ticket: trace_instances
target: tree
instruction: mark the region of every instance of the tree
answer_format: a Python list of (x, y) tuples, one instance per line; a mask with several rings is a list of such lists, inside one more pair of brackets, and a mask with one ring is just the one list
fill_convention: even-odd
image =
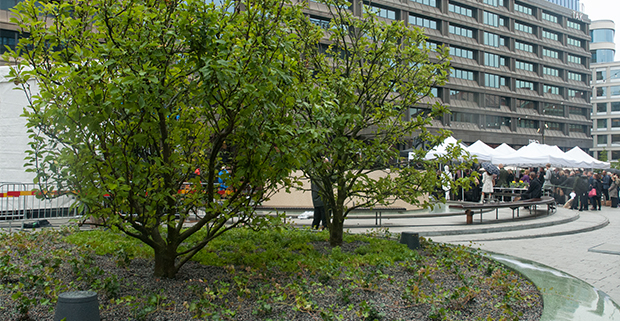
[[(326, 32), (308, 23), (300, 25), (297, 31), (307, 42), (301, 53), (309, 70), (299, 75), (300, 82), (306, 83), (309, 91), (302, 111), (305, 124), (311, 124), (308, 136), (312, 139), (306, 151), (308, 159), (302, 168), (305, 176), (316, 183), (328, 209), (327, 217), (331, 246), (342, 244), (344, 218), (355, 208), (391, 204), (397, 197), (412, 203), (430, 204), (419, 198), (446, 183), (437, 172), (440, 164), (459, 158), (463, 151), (454, 147), (445, 157), (431, 161), (423, 161), (424, 151), (416, 151), (413, 163), (421, 165), (423, 169), (411, 167), (398, 168), (393, 166), (398, 158), (397, 146), (417, 136), (432, 148), (449, 136), (449, 132), (430, 133), (426, 128), (433, 119), (448, 115), (447, 107), (437, 104), (429, 104), (432, 86), (442, 85), (446, 81), (450, 66), (446, 48), (430, 49), (422, 30), (405, 26), (403, 21), (382, 22), (370, 7), (360, 1), (324, 0), (332, 17)], [(408, 110), (414, 107), (426, 108), (423, 113), (407, 118)], [(327, 38), (329, 45), (319, 44), (321, 38)], [(465, 181), (452, 182), (454, 188)], [(459, 166), (467, 166), (466, 161)]]
[[(216, 237), (241, 223), (259, 229), (268, 219), (255, 216), (255, 206), (270, 196), (278, 183), (286, 182), (291, 167), (296, 166), (293, 109), (297, 91), (291, 71), (297, 68), (294, 51), (295, 35), (287, 30), (285, 22), (301, 18), (299, 8), (278, 0), (245, 0), (216, 6), (208, 1), (189, 0), (145, 1), (113, 0), (93, 0), (86, 5), (77, 1), (24, 1), (16, 7), (16, 22), (29, 37), (21, 41), (17, 50), (6, 56), (20, 62), (11, 72), (15, 82), (22, 84), (31, 103), (25, 111), (32, 140), (28, 164), (41, 185), (76, 195), (78, 203), (104, 226), (112, 227), (140, 240), (154, 249), (154, 276), (173, 278), (181, 266)], [(225, 198), (218, 193), (218, 178), (228, 187)], [(184, 227), (184, 221), (194, 214), (198, 220), (190, 227)], [(29, 87), (28, 79), (35, 79), (40, 93)], [(188, 238), (202, 230), (201, 238), (188, 243)], [(230, 166), (230, 173), (219, 172), (223, 166)]]

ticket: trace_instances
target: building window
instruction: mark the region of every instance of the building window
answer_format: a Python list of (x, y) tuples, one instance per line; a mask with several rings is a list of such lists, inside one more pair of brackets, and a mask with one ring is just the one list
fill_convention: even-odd
[(326, 30), (329, 29), (330, 19), (325, 18), (321, 17), (311, 16), (309, 19), (311, 23), (312, 23)]
[(554, 33), (544, 30), (542, 32), (542, 36), (545, 38), (553, 40), (558, 41), (559, 37), (558, 34)]
[(522, 5), (518, 3), (515, 3), (514, 6), (515, 11), (524, 13), (530, 15), (532, 15), (532, 9), (526, 6)]
[(612, 118), (611, 121), (611, 127), (612, 129), (616, 128), (620, 128), (620, 118)]
[[(620, 145), (620, 135), (616, 134), (612, 134), (611, 137), (611, 141), (612, 145)], [(616, 157), (615, 159), (617, 159)]]
[(620, 102), (611, 102), (611, 110), (612, 114), (614, 112), (620, 112)]
[(559, 123), (553, 122), (546, 122), (546, 126), (547, 125), (549, 130), (553, 130), (562, 131), (563, 126), (564, 125)]
[(538, 129), (539, 127), (539, 123), (537, 120), (523, 119), (519, 119), (518, 122), (517, 126), (521, 128), (531, 128)]
[(609, 79), (612, 81), (620, 81), (620, 69), (610, 69), (610, 75)]
[(543, 55), (549, 57), (557, 59), (559, 59), (559, 52), (552, 50), (544, 48), (543, 49)]
[(530, 26), (523, 24), (519, 22), (515, 21), (514, 25), (515, 29), (516, 30), (532, 34), (533, 32), (533, 28)]
[(386, 19), (395, 20), (397, 19), (397, 15), (395, 10), (378, 6), (374, 4), (365, 4), (365, 6), (367, 6), (369, 12), (373, 12), (374, 13), (379, 17), (386, 18)]
[(537, 110), (535, 102), (526, 100), (516, 99), (515, 102), (516, 102), (516, 106), (517, 108), (532, 109)]
[(500, 129), (502, 125), (506, 125), (505, 124), (506, 117), (505, 117), (486, 115), (486, 128), (496, 129)]
[(492, 33), (484, 32), (484, 44), (487, 45), (495, 47), (504, 46), (504, 38)]
[(501, 64), (500, 61), (500, 57), (501, 56), (493, 54), (484, 52), (484, 64), (487, 66), (499, 68)]
[(479, 123), (478, 118), (479, 120), (479, 115), (475, 114), (456, 112), (453, 112), (451, 115), (451, 121), (457, 122), (461, 122), (477, 124)]
[(464, 37), (473, 38), (473, 30), (458, 26), (452, 25), (450, 25), (449, 28), (449, 32), (452, 34), (459, 35)]
[(543, 108), (543, 114), (548, 115), (564, 117), (564, 106), (551, 103), (544, 103)]
[(607, 103), (598, 103), (596, 104), (597, 108), (597, 113), (607, 113)]
[(570, 132), (587, 133), (587, 126), (583, 125), (581, 125), (569, 124), (569, 130)]
[(609, 89), (611, 98), (612, 97), (616, 97), (620, 96), (620, 86), (610, 86)]
[(570, 28), (578, 30), (582, 30), (581, 24), (579, 23), (568, 20), (567, 22), (567, 26)]
[(520, 41), (515, 41), (515, 49), (528, 52), (533, 52), (533, 45), (525, 43), (519, 42)]
[(472, 9), (467, 8), (459, 5), (450, 3), (449, 6), (449, 11), (452, 12), (469, 17), (473, 17), (473, 13)]
[(504, 0), (483, 0), (483, 3), (497, 7), (500, 6), (504, 6)]
[(597, 119), (597, 129), (607, 129), (607, 119)]
[(547, 75), (558, 77), (559, 77), (559, 70), (554, 68), (547, 67), (543, 67), (543, 73)]
[(500, 86), (500, 77), (497, 75), (489, 74), (485, 74), (485, 85), (486, 87), (499, 88)]
[(607, 145), (607, 135), (598, 135), (597, 138), (597, 144), (600, 145)]
[(451, 56), (460, 57), (469, 59), (473, 59), (473, 51), (467, 49), (455, 47), (450, 47), (450, 51), (449, 51)]
[(570, 98), (585, 98), (585, 94), (583, 91), (571, 89), (568, 89), (567, 91), (569, 99)]
[(581, 42), (580, 40), (569, 37), (567, 37), (567, 41), (568, 45), (576, 46), (577, 47), (581, 47)]
[(534, 84), (531, 82), (520, 80), (516, 80), (515, 85), (516, 83), (516, 88), (534, 90)]
[(499, 16), (496, 14), (484, 11), (483, 14), (483, 20), (484, 24), (485, 24), (497, 27), (499, 26)]
[(549, 93), (559, 95), (559, 87), (545, 84), (544, 86), (543, 84), (543, 90), (545, 93)]
[(570, 71), (568, 71), (567, 75), (569, 80), (573, 80), (581, 82), (582, 80), (582, 74), (575, 73)]
[(409, 0), (411, 1), (422, 4), (434, 7), (438, 7), (437, 6), (436, 0)]
[(425, 108), (414, 107), (410, 107), (409, 109), (409, 113), (410, 119), (416, 118), (416, 117), (420, 115), (424, 115), (428, 114), (429, 110)]
[(570, 55), (572, 54), (568, 54), (567, 57), (568, 62), (576, 63), (577, 64), (581, 64), (582, 62), (582, 61), (581, 57)]
[(557, 16), (552, 15), (545, 12), (542, 13), (542, 18), (545, 20), (555, 23), (558, 23), (558, 19)]
[(453, 69), (451, 73), (451, 77), (456, 78), (468, 80), (475, 80), (474, 75), (475, 74), (471, 71), (464, 70), (458, 69)]
[(573, 107), (569, 107), (569, 114), (576, 115), (584, 116), (585, 117), (590, 114), (591, 111), (589, 110), (592, 108), (585, 109), (587, 108)]
[(596, 97), (599, 98), (606, 98), (607, 94), (607, 87), (596, 87)]
[(596, 79), (597, 83), (601, 82), (605, 82), (606, 78), (606, 70), (597, 70), (596, 73)]
[(523, 61), (516, 60), (515, 63), (515, 68), (518, 69), (529, 71), (534, 71), (534, 66), (532, 63), (528, 63)]
[(508, 98), (489, 94), (485, 94), (485, 107), (490, 108), (499, 108), (502, 106), (508, 106)]
[(437, 29), (437, 22), (433, 20), (426, 18), (414, 15), (410, 15), (409, 18), (409, 24), (430, 29)]
[(458, 90), (450, 90), (450, 101), (457, 100), (472, 102), (477, 103), (478, 102), (476, 93)]

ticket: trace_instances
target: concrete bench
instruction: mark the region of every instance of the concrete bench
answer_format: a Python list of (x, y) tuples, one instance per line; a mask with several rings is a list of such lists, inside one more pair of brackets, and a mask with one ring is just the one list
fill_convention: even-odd
[(463, 204), (462, 207), (465, 211), (467, 218), (467, 224), (472, 224), (473, 220), (474, 210), (480, 210), (480, 220), (482, 223), (482, 214), (483, 210), (495, 209), (496, 213), (496, 219), (498, 219), (498, 208), (511, 208), (513, 220), (515, 216), (515, 210), (517, 213), (517, 217), (519, 217), (519, 211), (520, 207), (528, 207), (531, 215), (532, 208), (536, 209), (536, 205), (547, 205), (547, 216), (551, 211), (555, 210), (555, 199), (548, 196), (543, 196), (542, 198), (538, 198), (508, 202), (501, 202), (478, 204)]

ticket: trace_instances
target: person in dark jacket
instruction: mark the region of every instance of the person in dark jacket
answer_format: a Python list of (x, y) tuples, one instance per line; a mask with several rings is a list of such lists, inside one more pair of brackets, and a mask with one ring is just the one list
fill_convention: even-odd
[(579, 199), (579, 211), (588, 210), (588, 198), (587, 194), (589, 190), (588, 176), (584, 175), (580, 175), (576, 177), (573, 189), (577, 195), (575, 201)]
[(602, 192), (605, 197), (604, 200), (606, 201), (610, 200), (609, 189), (612, 180), (610, 175), (605, 171), (603, 171), (602, 174), (601, 178), (602, 186)]
[(313, 229), (319, 229), (322, 221), (322, 229), (326, 229), (326, 223), (325, 206), (319, 192), (319, 187), (311, 180), (311, 188), (314, 211), (312, 226)]
[(620, 180), (616, 174), (612, 174), (611, 182), (609, 190), (609, 194), (611, 201), (611, 207), (613, 208), (617, 208), (618, 206), (618, 199), (619, 201), (618, 194), (618, 189), (620, 186)]
[(537, 173), (533, 172), (529, 174), (530, 178), (530, 184), (527, 191), (522, 194), (520, 200), (533, 199), (542, 197), (542, 184), (538, 178), (538, 177)]
[(595, 195), (590, 197), (592, 205), (593, 205), (592, 210), (601, 210), (601, 199), (603, 187), (600, 177), (601, 176), (597, 173), (593, 175), (592, 188), (596, 191)]

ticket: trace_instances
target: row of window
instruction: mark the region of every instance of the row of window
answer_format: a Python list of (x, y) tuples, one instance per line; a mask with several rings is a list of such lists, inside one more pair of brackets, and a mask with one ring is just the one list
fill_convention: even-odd
[[(460, 112), (453, 112), (450, 116), (451, 122), (459, 122), (476, 124), (491, 129), (499, 129), (503, 126), (510, 126), (512, 121), (511, 117), (500, 116), (484, 115)], [(544, 122), (548, 130), (552, 130), (563, 131), (564, 126), (568, 125), (569, 132), (587, 133), (587, 125), (564, 124), (555, 122), (548, 122)], [(539, 129), (542, 122), (536, 120), (517, 118), (517, 128), (526, 128)], [(620, 144), (620, 139), (618, 141)]]
[[(607, 119), (598, 119), (597, 122), (597, 128), (598, 130), (602, 130), (609, 129)], [(612, 118), (608, 120), (610, 120), (610, 124), (612, 129), (620, 129), (620, 118)], [(611, 136), (615, 136), (617, 135), (613, 135)]]
[[(486, 73), (485, 76), (485, 86), (495, 88), (499, 88), (500, 85), (505, 87), (506, 77), (502, 77)], [(497, 55), (485, 53), (485, 65), (493, 67), (505, 66), (505, 59)], [(454, 68), (451, 75), (452, 77), (469, 80), (477, 80), (475, 74), (471, 71)], [(517, 60), (515, 63), (515, 68), (534, 72), (534, 65), (527, 62)], [(534, 90), (534, 83), (532, 82), (517, 79), (515, 88), (524, 88)], [(543, 85), (543, 93), (561, 94), (559, 87), (550, 85)], [(543, 66), (543, 73), (552, 76), (559, 77), (560, 73), (558, 69)], [(581, 98), (585, 96), (585, 92), (578, 90), (568, 89), (568, 96)], [(597, 87), (597, 97), (606, 98), (607, 87)], [(572, 80), (582, 81), (582, 75), (570, 72), (568, 72), (568, 78)], [(611, 86), (610, 92), (613, 92), (612, 96), (620, 95), (620, 86)]]
[(612, 81), (613, 82), (620, 81), (620, 68), (611, 68), (608, 77), (607, 74), (607, 70), (597, 70), (596, 73), (596, 77), (597, 83), (604, 82), (608, 80)]
[(596, 91), (595, 89), (597, 99), (598, 98), (603, 98), (601, 99), (607, 98), (608, 91), (611, 98), (612, 97), (620, 97), (620, 86), (603, 86), (601, 87), (596, 87)]
[(597, 103), (596, 105), (597, 113), (607, 113), (608, 109), (608, 104), (611, 108), (610, 112), (620, 112), (620, 102), (612, 102), (610, 103)]
[[(613, 134), (611, 135), (597, 135), (597, 145), (607, 145), (608, 143), (608, 136), (611, 136), (611, 144), (616, 146), (620, 146), (620, 134)], [(612, 128), (620, 128), (620, 119), (612, 119)], [(620, 151), (612, 151), (612, 156), (611, 154), (612, 159), (616, 160), (620, 159)]]

